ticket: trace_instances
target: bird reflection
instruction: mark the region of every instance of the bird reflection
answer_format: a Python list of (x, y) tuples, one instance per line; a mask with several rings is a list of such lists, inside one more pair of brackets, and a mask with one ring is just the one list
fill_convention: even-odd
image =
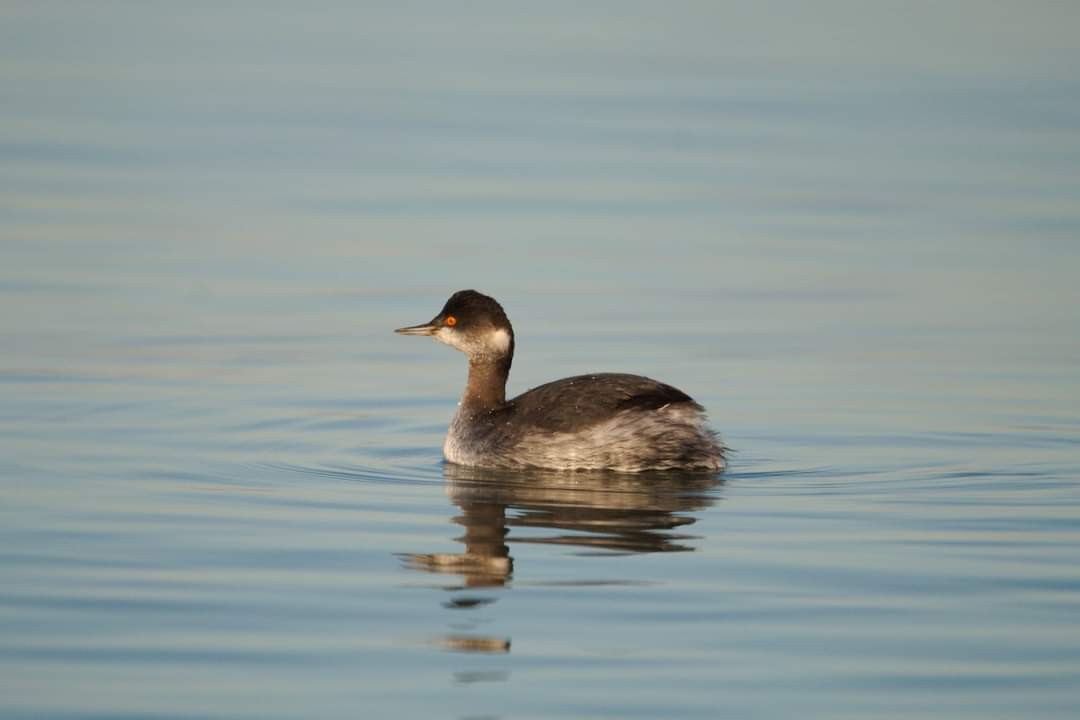
[[(607, 472), (565, 472), (536, 469), (511, 471), (472, 468), (449, 464), (444, 466), (447, 496), (461, 511), (452, 521), (465, 529), (457, 540), (465, 545), (462, 553), (402, 554), (405, 565), (420, 571), (456, 575), (461, 582), (444, 588), (456, 593), (442, 605), (448, 609), (469, 610), (493, 603), (493, 598), (463, 594), (468, 590), (493, 589), (509, 585), (515, 568), (509, 544), (520, 543), (560, 545), (575, 548), (576, 554), (627, 554), (693, 551), (693, 537), (684, 530), (697, 521), (690, 513), (705, 509), (716, 500), (711, 493), (722, 481), (712, 474), (674, 472), (627, 474)], [(464, 652), (509, 652), (509, 638), (451, 634), (437, 640), (438, 647)], [(592, 584), (596, 581), (584, 580), (568, 584)]]

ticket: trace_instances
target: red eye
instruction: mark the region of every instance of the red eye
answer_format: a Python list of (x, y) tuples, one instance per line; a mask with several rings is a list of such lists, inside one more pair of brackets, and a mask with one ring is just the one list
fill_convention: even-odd
[(456, 325), (457, 321), (456, 317), (452, 316), (446, 316), (445, 323), (446, 325), (452, 327)]

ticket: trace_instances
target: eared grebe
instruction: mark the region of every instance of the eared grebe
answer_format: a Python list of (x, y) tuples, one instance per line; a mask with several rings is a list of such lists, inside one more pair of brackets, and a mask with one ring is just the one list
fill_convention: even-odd
[(444, 455), (450, 462), (471, 466), (506, 468), (530, 466), (559, 469), (609, 469), (627, 472), (679, 469), (718, 471), (725, 467), (725, 449), (704, 423), (704, 409), (679, 389), (642, 376), (610, 373), (576, 376), (541, 385), (510, 400), (505, 399), (505, 388), (514, 353), (514, 331), (502, 307), (492, 298), (470, 289), (454, 293), (437, 316), (428, 323), (395, 330), (405, 335), (428, 335), (465, 353), (470, 361), (467, 385), (445, 439)]

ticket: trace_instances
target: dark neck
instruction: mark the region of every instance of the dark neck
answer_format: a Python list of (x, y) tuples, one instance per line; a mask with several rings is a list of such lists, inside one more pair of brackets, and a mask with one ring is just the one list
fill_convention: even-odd
[(470, 359), (468, 378), (461, 406), (471, 411), (487, 411), (495, 409), (505, 403), (505, 387), (509, 372), (511, 361), (510, 357), (497, 358)]

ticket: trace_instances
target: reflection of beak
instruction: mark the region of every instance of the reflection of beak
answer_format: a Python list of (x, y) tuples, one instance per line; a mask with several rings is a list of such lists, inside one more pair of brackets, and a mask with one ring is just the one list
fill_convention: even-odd
[(412, 335), (429, 336), (435, 334), (438, 330), (437, 326), (430, 322), (424, 324), (400, 328), (396, 329), (394, 332), (405, 335)]
[(435, 644), (446, 650), (471, 653), (496, 653), (501, 654), (510, 652), (511, 642), (509, 638), (489, 636), (455, 635), (448, 635), (435, 640)]

